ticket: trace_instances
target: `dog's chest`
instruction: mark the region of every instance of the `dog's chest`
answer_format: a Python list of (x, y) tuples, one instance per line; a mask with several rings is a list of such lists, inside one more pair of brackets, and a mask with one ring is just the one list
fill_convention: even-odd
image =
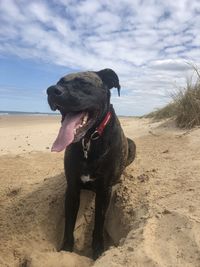
[(96, 157), (93, 155), (89, 154), (89, 157), (86, 159), (82, 159), (81, 164), (80, 175), (80, 179), (82, 183), (94, 182), (100, 178), (102, 173), (104, 173), (104, 165), (101, 157)]
[(92, 178), (91, 178), (90, 174), (85, 175), (84, 173), (83, 176), (82, 174), (80, 178), (83, 183), (92, 182), (96, 179)]
[(85, 159), (82, 161), (81, 172), (80, 179), (82, 183), (92, 182), (96, 180), (97, 172), (97, 165), (93, 162), (89, 161), (89, 159)]
[(103, 175), (100, 174), (104, 173), (106, 159), (110, 150), (110, 146), (106, 143), (102, 142), (102, 138), (101, 140), (97, 140), (96, 142), (92, 142), (86, 143), (82, 142), (82, 148), (80, 162), (80, 168), (81, 166), (80, 173), (80, 179), (83, 184), (90, 182), (89, 183), (93, 182), (97, 180)]

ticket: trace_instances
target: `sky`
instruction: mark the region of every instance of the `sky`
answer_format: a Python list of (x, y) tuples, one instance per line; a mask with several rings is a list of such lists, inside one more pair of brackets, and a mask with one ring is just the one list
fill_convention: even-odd
[(118, 115), (142, 115), (161, 107), (170, 101), (172, 95), (177, 88), (184, 87), (187, 79), (192, 75), (192, 64), (200, 67), (200, 0), (170, 0), (166, 1), (156, 0), (74, 0), (0, 0), (0, 110), (24, 111), (33, 112), (50, 112), (46, 97), (46, 88), (55, 83), (63, 76), (72, 72), (91, 70), (97, 71), (106, 68), (111, 68), (118, 74), (121, 86), (121, 97), (117, 96), (116, 89), (112, 89), (112, 102)]

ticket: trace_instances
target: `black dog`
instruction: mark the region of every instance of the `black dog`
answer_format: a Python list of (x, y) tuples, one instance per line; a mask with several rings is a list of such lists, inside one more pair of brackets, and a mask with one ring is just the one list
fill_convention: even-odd
[(118, 77), (114, 71), (110, 69), (105, 69), (98, 72), (83, 72), (68, 75), (60, 79), (56, 85), (47, 88), (48, 102), (52, 110), (59, 110), (62, 115), (62, 125), (57, 138), (52, 147), (52, 151), (60, 151), (66, 148), (64, 162), (67, 181), (67, 187), (65, 203), (65, 215), (66, 219), (63, 245), (62, 249), (69, 251), (73, 251), (74, 239), (73, 235), (80, 199), (80, 189), (94, 190), (96, 194), (95, 205), (95, 221), (92, 246), (93, 250), (93, 258), (95, 259), (104, 251), (103, 233), (104, 221), (106, 212), (110, 199), (112, 186), (118, 182), (123, 171), (134, 159), (135, 155), (136, 147), (133, 141), (125, 137), (118, 119), (110, 102), (110, 89), (114, 87), (118, 89), (118, 94), (120, 94), (120, 87)]

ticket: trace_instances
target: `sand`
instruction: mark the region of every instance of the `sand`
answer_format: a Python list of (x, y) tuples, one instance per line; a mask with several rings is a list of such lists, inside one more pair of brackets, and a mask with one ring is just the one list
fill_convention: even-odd
[(0, 123), (0, 249), (0, 266), (42, 267), (93, 266), (107, 267), (132, 266), (178, 266), (183, 267), (200, 266), (200, 141), (200, 129), (196, 128), (190, 131), (177, 129), (172, 121), (153, 122), (148, 119), (128, 118), (121, 118), (121, 122), (126, 134), (135, 140), (137, 147), (137, 158), (125, 171), (121, 178), (121, 182), (116, 186), (107, 215), (105, 226), (106, 251), (95, 263), (91, 259), (91, 235), (93, 224), (93, 209), (94, 195), (86, 191), (82, 192), (80, 209), (75, 230), (75, 248), (74, 253), (64, 252), (58, 252), (60, 247), (63, 233), (64, 213), (64, 194), (66, 185), (63, 170), (63, 153), (51, 153), (50, 148), (60, 126), (60, 116), (0, 116)]

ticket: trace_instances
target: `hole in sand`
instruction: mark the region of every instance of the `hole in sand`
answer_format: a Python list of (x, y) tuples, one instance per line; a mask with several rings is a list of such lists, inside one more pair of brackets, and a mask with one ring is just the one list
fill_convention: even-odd
[[(45, 154), (33, 154), (28, 162), (26, 158), (11, 158), (5, 157), (5, 163), (11, 165), (15, 171), (11, 173), (12, 181), (12, 190), (6, 188), (6, 183), (2, 200), (4, 205), (0, 206), (1, 210), (1, 241), (0, 248), (2, 261), (9, 266), (18, 266), (20, 262), (22, 267), (27, 262), (26, 266), (42, 266), (31, 264), (37, 259), (41, 261), (44, 267), (49, 265), (41, 259), (56, 258), (55, 262), (62, 257), (70, 257), (67, 253), (58, 252), (61, 246), (64, 226), (64, 199), (66, 184), (64, 175), (62, 174), (51, 177), (42, 173), (43, 169), (32, 167), (31, 162), (35, 161), (37, 164), (41, 159), (49, 174), (49, 155), (45, 159)], [(105, 248), (107, 249), (111, 246), (116, 246), (123, 243), (123, 239), (131, 229), (138, 227), (148, 209), (144, 203), (145, 195), (142, 190), (137, 190), (133, 183), (134, 177), (128, 174), (122, 176), (121, 183), (117, 185), (112, 197), (105, 224)], [(81, 198), (80, 207), (75, 229), (75, 246), (74, 251), (76, 254), (69, 254), (73, 259), (80, 257), (77, 254), (90, 257), (91, 255), (91, 249), (93, 225), (94, 203), (94, 194), (89, 191), (82, 191)], [(24, 167), (16, 171), (19, 165)], [(30, 166), (25, 164), (30, 161)], [(41, 253), (40, 257), (35, 254)], [(22, 178), (20, 183), (18, 177)], [(8, 191), (13, 193), (6, 194)]]
[[(148, 206), (145, 202), (144, 196), (141, 196), (141, 193), (135, 192), (135, 198), (132, 198), (131, 194), (133, 194), (134, 188), (128, 187), (128, 181), (133, 180), (133, 176), (126, 173), (122, 177), (120, 183), (113, 187), (112, 196), (109, 207), (107, 213), (105, 223), (104, 240), (105, 250), (109, 250), (109, 247), (115, 246), (122, 245), (125, 238), (131, 229), (136, 229), (143, 223), (148, 212)], [(74, 234), (75, 236), (75, 244), (74, 251), (79, 254), (84, 256), (91, 257), (92, 253), (91, 247), (92, 239), (92, 234), (94, 223), (94, 208), (95, 194), (91, 192), (86, 190), (82, 190), (81, 194), (81, 198), (79, 212), (77, 218)]]
[[(92, 241), (92, 235), (94, 224), (94, 211), (95, 193), (86, 190), (82, 190), (81, 193), (80, 206), (78, 214), (74, 233), (75, 239), (74, 251), (78, 254), (83, 255), (88, 257), (92, 257), (92, 251), (91, 247)], [(105, 249), (107, 250), (110, 246), (117, 245), (117, 243), (112, 238), (112, 237), (109, 233), (105, 227), (104, 236), (104, 241)], [(107, 216), (106, 222), (107, 226), (110, 222), (110, 218), (109, 220)], [(115, 217), (114, 220), (116, 219)]]

